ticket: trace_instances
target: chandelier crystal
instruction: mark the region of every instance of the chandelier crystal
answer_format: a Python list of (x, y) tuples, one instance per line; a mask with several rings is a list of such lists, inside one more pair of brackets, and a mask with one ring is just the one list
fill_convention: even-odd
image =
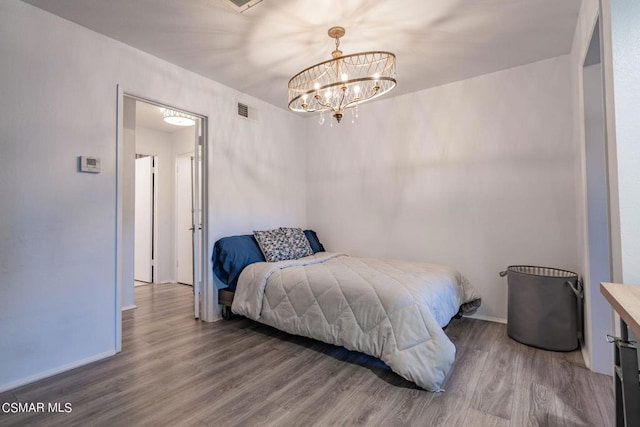
[(339, 49), (340, 39), (345, 33), (345, 29), (341, 27), (333, 27), (328, 30), (328, 35), (335, 40), (335, 49), (332, 53), (332, 59), (317, 64), (303, 70), (290, 79), (288, 86), (289, 109), (298, 112), (306, 112), (329, 111), (339, 123), (343, 117), (345, 110), (355, 107), (362, 103), (376, 98), (392, 90), (396, 85), (396, 58), (393, 53), (382, 51), (375, 51), (344, 55)]

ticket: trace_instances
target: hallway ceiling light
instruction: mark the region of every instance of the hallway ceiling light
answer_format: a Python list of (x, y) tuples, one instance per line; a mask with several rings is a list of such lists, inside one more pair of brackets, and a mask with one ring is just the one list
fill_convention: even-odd
[[(396, 85), (396, 58), (393, 53), (382, 51), (374, 51), (345, 55), (339, 50), (340, 38), (346, 34), (343, 27), (336, 26), (328, 29), (328, 35), (335, 40), (335, 49), (332, 53), (333, 59), (316, 64), (298, 73), (289, 81), (288, 88), (289, 109), (298, 112), (319, 112), (330, 111), (339, 124), (346, 109), (353, 108), (353, 121), (357, 116), (357, 108), (359, 104), (376, 98), (392, 90)], [(320, 123), (324, 123), (324, 118), (321, 114)]]
[(195, 124), (195, 120), (193, 117), (181, 112), (176, 111), (168, 109), (164, 109), (163, 114), (164, 118), (162, 119), (167, 123), (178, 126), (192, 126)]

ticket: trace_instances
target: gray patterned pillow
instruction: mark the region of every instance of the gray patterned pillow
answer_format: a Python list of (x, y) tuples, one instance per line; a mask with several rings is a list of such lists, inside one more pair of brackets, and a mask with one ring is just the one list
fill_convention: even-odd
[(286, 260), (295, 259), (295, 255), (290, 246), (289, 241), (284, 232), (280, 229), (271, 229), (273, 230), (258, 231), (254, 231), (254, 235), (267, 262), (274, 262)]
[(312, 255), (314, 253), (306, 236), (301, 228), (289, 228), (281, 227), (280, 230), (282, 230), (289, 243), (290, 248), (293, 252), (295, 259)]

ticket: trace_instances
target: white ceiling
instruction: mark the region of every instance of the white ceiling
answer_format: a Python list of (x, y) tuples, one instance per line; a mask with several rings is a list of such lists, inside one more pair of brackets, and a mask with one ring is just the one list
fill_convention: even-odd
[(564, 54), (570, 51), (581, 0), (265, 0), (240, 15), (226, 0), (22, 0), (31, 4), (219, 82), (283, 108), (287, 106), (287, 82), (294, 74), (311, 65), (329, 59), (335, 43), (326, 35), (329, 27), (339, 25), (346, 27), (346, 35), (341, 41), (341, 50), (346, 54), (372, 50), (389, 50), (397, 55), (397, 88), (388, 95), (399, 95)]

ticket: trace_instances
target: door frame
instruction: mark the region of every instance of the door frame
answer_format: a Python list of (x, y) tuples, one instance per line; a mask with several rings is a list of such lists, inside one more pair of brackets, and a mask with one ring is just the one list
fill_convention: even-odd
[(115, 193), (116, 205), (115, 219), (116, 223), (116, 263), (114, 273), (114, 310), (115, 314), (114, 331), (114, 345), (116, 352), (120, 352), (122, 348), (122, 299), (123, 279), (122, 274), (125, 263), (123, 256), (123, 189), (125, 184), (123, 179), (124, 165), (124, 96), (143, 102), (184, 112), (195, 117), (199, 118), (200, 128), (196, 133), (199, 137), (202, 170), (200, 171), (201, 181), (200, 191), (202, 207), (202, 232), (200, 242), (200, 291), (200, 319), (207, 322), (216, 320), (214, 316), (214, 291), (208, 267), (209, 239), (208, 166), (209, 162), (208, 143), (208, 117), (184, 108), (173, 108), (176, 103), (152, 100), (124, 90), (119, 83), (116, 87), (116, 145), (115, 149), (116, 165), (116, 189)]
[[(579, 73), (580, 109), (581, 120), (580, 149), (581, 178), (583, 199), (582, 203), (583, 217), (582, 232), (584, 237), (582, 250), (584, 290), (584, 307), (585, 305), (583, 356), (587, 365), (592, 371), (610, 375), (613, 362), (611, 347), (605, 340), (597, 339), (610, 331), (613, 314), (608, 316), (603, 313), (611, 313), (610, 307), (600, 292), (599, 285), (601, 281), (611, 282), (614, 274), (612, 220), (610, 148), (606, 133), (606, 117), (602, 23), (599, 12), (591, 26), (591, 32), (582, 54)], [(601, 132), (596, 132), (589, 126), (592, 119), (588, 116), (588, 112), (593, 113), (596, 109), (601, 123)], [(603, 238), (602, 234), (606, 234), (606, 257), (594, 250)], [(596, 75), (590, 67), (599, 66), (599, 71)], [(595, 171), (588, 167), (593, 162), (597, 163)], [(601, 224), (596, 227), (596, 235), (592, 234), (594, 223)], [(599, 192), (597, 183), (601, 186)]]

